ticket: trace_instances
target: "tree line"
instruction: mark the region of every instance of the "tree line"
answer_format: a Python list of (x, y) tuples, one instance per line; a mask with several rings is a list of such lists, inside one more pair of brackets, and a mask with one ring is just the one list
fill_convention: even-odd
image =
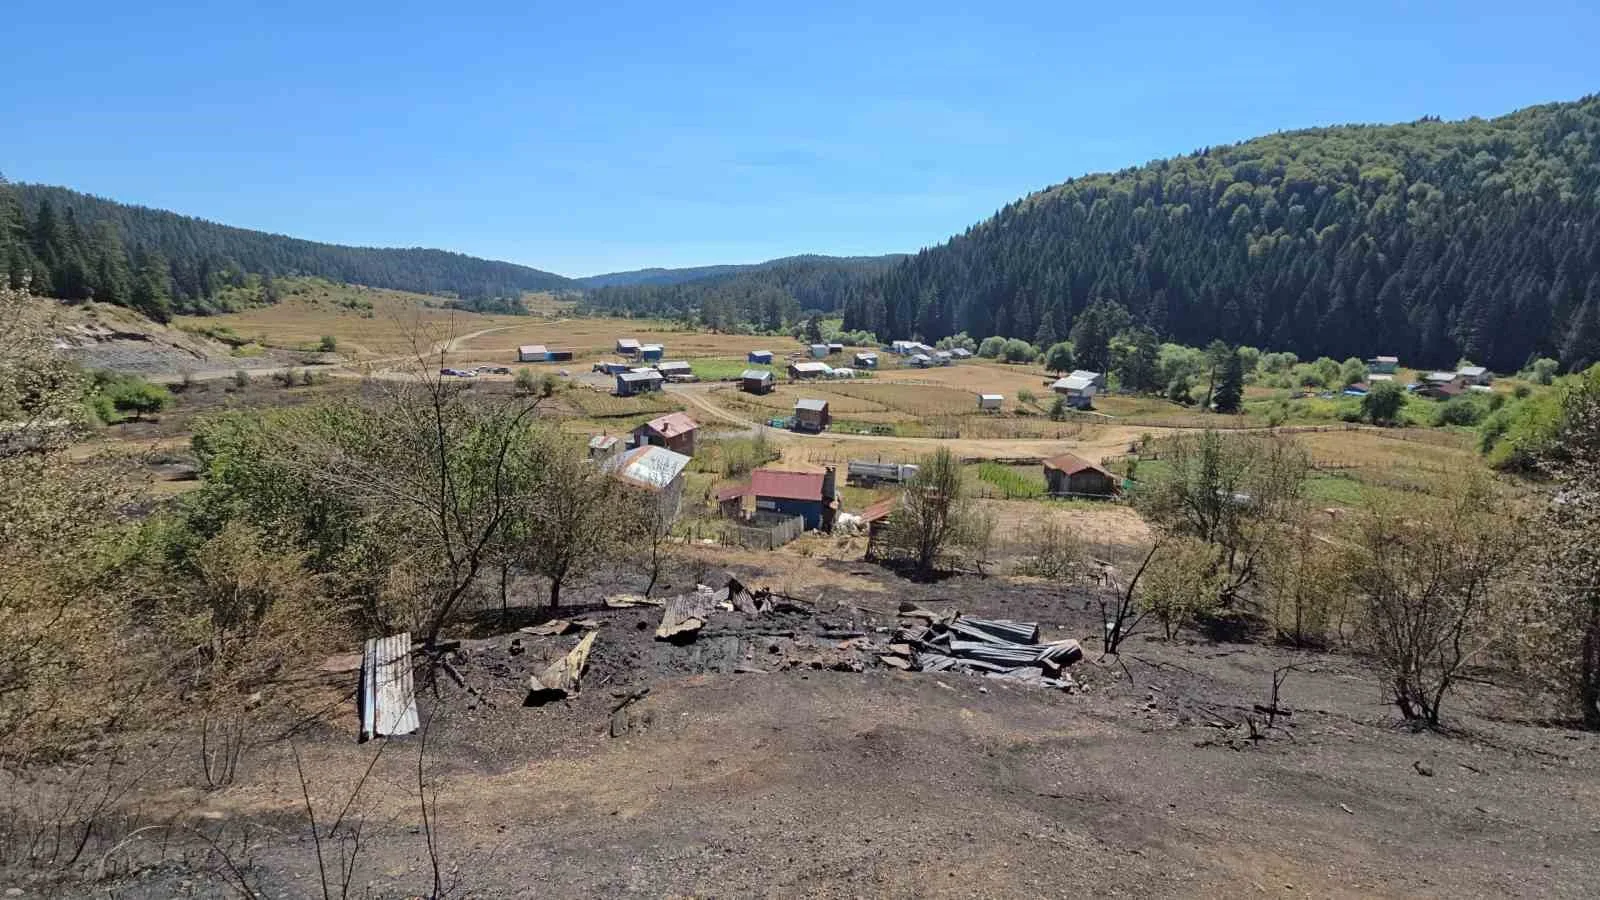
[(11, 288), (71, 301), (94, 300), (132, 307), (161, 321), (175, 312), (202, 314), (221, 311), (216, 297), (226, 286), (243, 287), (246, 273), (267, 276), (312, 275), (342, 282), (452, 297), (468, 307), (497, 311), (518, 305), (523, 291), (570, 290), (575, 284), (560, 276), (523, 266), (437, 250), (348, 247), (321, 243), (223, 225), (165, 211), (118, 203), (57, 187), (7, 183), (0, 179), (0, 276)]
[(1465, 356), (1500, 371), (1515, 371), (1537, 356), (1553, 357), (1572, 372), (1600, 359), (1600, 96), (1535, 107), (1496, 119), (1324, 128), (1278, 134), (1113, 173), (1075, 179), (1015, 202), (967, 232), (906, 260), (872, 283), (843, 297), (846, 327), (931, 340), (962, 330), (979, 339), (995, 334), (1047, 346), (1066, 337), (1084, 311), (1097, 303), (1112, 303), (1169, 341), (1202, 345), (1214, 339), (1334, 358), (1392, 353), (1420, 365), (1443, 366)]

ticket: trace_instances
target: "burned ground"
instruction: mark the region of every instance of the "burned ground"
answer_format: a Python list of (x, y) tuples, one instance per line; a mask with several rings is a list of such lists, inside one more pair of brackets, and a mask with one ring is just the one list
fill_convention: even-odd
[[(1368, 667), (1351, 656), (1189, 640), (1130, 639), (1119, 661), (1099, 660), (1092, 595), (996, 578), (960, 577), (927, 586), (878, 575), (885, 591), (826, 590), (812, 612), (713, 613), (692, 643), (656, 641), (660, 607), (604, 608), (594, 590), (561, 615), (600, 623), (578, 696), (526, 709), (526, 676), (573, 647), (582, 634), (535, 635), (515, 630), (549, 613), (494, 628), (492, 610), (450, 659), (471, 693), (443, 674), (420, 689), (425, 733), (357, 745), (350, 672), (318, 673), (301, 704), (318, 714), (291, 733), (324, 828), (371, 769), (346, 818), (363, 823), (352, 893), (399, 897), (432, 890), (418, 788), (419, 757), (445, 884), (453, 896), (1015, 896), (1457, 895), (1592, 896), (1600, 889), (1600, 834), (1589, 811), (1600, 793), (1595, 736), (1508, 721), (1509, 694), (1475, 685), (1456, 703), (1453, 733), (1399, 730)], [(160, 773), (150, 806), (254, 835), (233, 849), (265, 896), (322, 896), (296, 768), (282, 732), (263, 729), (232, 786), (206, 794), (193, 788), (192, 758), (179, 754)], [(848, 634), (895, 628), (899, 603), (1043, 623), (1043, 638), (1080, 638), (1089, 657), (1072, 668), (1076, 691), (1028, 688), (970, 675), (928, 674), (862, 664)], [(155, 855), (128, 847), (111, 852), (106, 879), (65, 892), (134, 897), (230, 895), (224, 872), (169, 862), (129, 874), (120, 866)], [(1279, 704), (1293, 713), (1265, 728), (1272, 673), (1292, 664)], [(677, 572), (677, 590), (724, 573)], [(42, 893), (45, 884), (21, 874), (4, 882)], [(760, 585), (760, 572), (739, 570), (746, 584)]]

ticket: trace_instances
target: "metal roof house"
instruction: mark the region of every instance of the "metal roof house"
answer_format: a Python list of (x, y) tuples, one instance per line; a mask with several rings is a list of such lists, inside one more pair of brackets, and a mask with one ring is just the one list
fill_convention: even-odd
[(635, 446), (661, 446), (687, 456), (694, 455), (698, 424), (684, 412), (673, 412), (653, 419), (638, 426), (633, 432), (633, 442)]
[(640, 347), (640, 355), (642, 359), (649, 361), (658, 361), (662, 359), (664, 354), (664, 347), (660, 344), (645, 344)]
[(623, 355), (632, 356), (637, 355), (640, 350), (640, 344), (637, 339), (627, 338), (619, 338), (616, 342), (616, 352)]
[(874, 369), (878, 367), (879, 363), (879, 358), (877, 354), (873, 352), (859, 352), (854, 355), (853, 362), (856, 367)]
[(830, 355), (843, 353), (844, 348), (844, 344), (839, 342), (830, 342), (826, 345)]
[(1463, 366), (1456, 372), (1470, 385), (1486, 386), (1493, 382), (1493, 374), (1483, 366)]
[(952, 357), (957, 360), (965, 360), (973, 358), (973, 354), (970, 350), (961, 347), (953, 348), (949, 351)]
[(685, 379), (694, 377), (691, 364), (686, 361), (669, 361), (659, 363), (655, 367), (665, 377), (669, 379)]
[(827, 401), (823, 400), (802, 398), (796, 401), (794, 409), (794, 430), (801, 431), (820, 432), (826, 429), (832, 420)]
[(1044, 461), (1043, 465), (1048, 494), (1057, 495), (1111, 496), (1117, 492), (1119, 479), (1112, 473), (1097, 465), (1071, 454), (1064, 454)]
[(826, 376), (831, 369), (826, 363), (818, 362), (793, 362), (788, 367), (789, 378), (798, 379), (805, 379)]
[(740, 389), (745, 392), (755, 394), (765, 394), (771, 392), (775, 386), (776, 380), (772, 372), (764, 369), (747, 369), (740, 375)]
[(818, 359), (824, 358), (829, 355), (829, 345), (822, 343), (808, 345), (808, 352), (811, 357)]
[(936, 350), (932, 356), (934, 363), (940, 366), (947, 366), (951, 364), (953, 360), (953, 356), (950, 351), (942, 350)]
[(616, 375), (616, 395), (621, 396), (630, 396), (640, 393), (660, 390), (664, 381), (663, 375), (653, 369), (627, 371)]
[(656, 495), (658, 511), (666, 521), (675, 521), (680, 512), (684, 481), (684, 473), (691, 461), (689, 457), (659, 446), (646, 445), (607, 460), (604, 464), (607, 471), (627, 486)]
[(546, 361), (548, 351), (544, 345), (523, 345), (518, 348), (518, 362), (541, 362)]
[(914, 367), (923, 368), (929, 367), (933, 362), (932, 358), (927, 355), (920, 352), (916, 352), (911, 356), (909, 361)]
[(756, 510), (802, 517), (807, 529), (830, 530), (838, 505), (835, 469), (830, 467), (824, 472), (796, 472), (762, 468), (753, 471), (749, 493), (754, 497)]
[(747, 362), (757, 364), (771, 364), (773, 361), (773, 353), (769, 350), (752, 350), (747, 353)]
[(1105, 375), (1102, 373), (1079, 369), (1069, 373), (1067, 377), (1078, 377), (1083, 378), (1092, 383), (1096, 390), (1104, 390), (1106, 386)]
[(1051, 384), (1051, 390), (1064, 398), (1067, 404), (1076, 408), (1089, 408), (1097, 391), (1097, 387), (1093, 380), (1078, 374), (1072, 374), (1064, 377)]
[(1379, 355), (1366, 360), (1367, 367), (1369, 374), (1384, 374), (1393, 375), (1399, 367), (1399, 358), (1395, 356), (1389, 356)]

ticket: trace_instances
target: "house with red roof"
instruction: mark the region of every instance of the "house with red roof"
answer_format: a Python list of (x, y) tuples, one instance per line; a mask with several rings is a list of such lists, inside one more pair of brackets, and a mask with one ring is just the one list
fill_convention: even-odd
[(1093, 463), (1071, 454), (1064, 454), (1043, 461), (1048, 494), (1057, 495), (1112, 496), (1118, 491), (1119, 481), (1116, 475)]
[(694, 456), (698, 424), (684, 412), (673, 412), (653, 419), (638, 426), (632, 433), (634, 446), (661, 446), (683, 455)]
[(823, 472), (801, 472), (766, 468), (756, 469), (752, 474), (749, 494), (754, 497), (757, 511), (802, 517), (808, 530), (830, 531), (839, 506), (835, 468), (829, 467)]

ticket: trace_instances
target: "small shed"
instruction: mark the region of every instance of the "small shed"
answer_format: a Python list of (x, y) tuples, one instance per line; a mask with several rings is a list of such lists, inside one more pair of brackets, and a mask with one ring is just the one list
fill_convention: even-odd
[(1395, 356), (1387, 356), (1379, 355), (1366, 360), (1369, 374), (1383, 374), (1392, 375), (1396, 373), (1399, 365), (1399, 359)]
[(724, 485), (715, 491), (714, 497), (719, 509), (719, 513), (722, 518), (733, 519), (743, 518), (744, 512), (744, 502), (749, 493), (749, 485)]
[(523, 345), (518, 348), (518, 362), (543, 362), (547, 360), (547, 348), (543, 345)]
[(773, 361), (773, 353), (769, 350), (753, 350), (748, 352), (747, 357), (747, 362), (757, 364), (770, 365)]
[(889, 526), (892, 515), (899, 505), (899, 496), (894, 496), (883, 499), (867, 507), (860, 515), (867, 528), (868, 536), (865, 558), (870, 561), (876, 559), (878, 551), (884, 538), (884, 534)]
[(638, 340), (630, 338), (619, 338), (616, 342), (616, 352), (622, 355), (629, 356), (635, 356), (639, 354), (641, 348)]
[(652, 369), (624, 372), (616, 375), (616, 395), (621, 396), (632, 396), (637, 394), (660, 390), (664, 380), (660, 373)]
[(829, 355), (829, 345), (822, 343), (808, 345), (808, 354), (813, 358), (819, 359), (824, 358)]
[(753, 471), (749, 492), (755, 499), (755, 506), (758, 512), (768, 512), (801, 517), (807, 529), (831, 530), (833, 519), (838, 507), (836, 477), (835, 470), (830, 467), (823, 472), (799, 472), (762, 468)]
[(879, 360), (877, 353), (871, 352), (859, 352), (854, 355), (853, 360), (855, 366), (859, 368), (874, 369), (878, 368)]
[(660, 344), (645, 344), (640, 347), (639, 354), (641, 358), (647, 361), (659, 361), (663, 358), (664, 352), (664, 347)]
[(828, 403), (824, 400), (802, 398), (796, 401), (794, 408), (794, 430), (801, 431), (820, 432), (826, 429), (831, 421), (831, 417)]
[(760, 369), (747, 369), (740, 375), (740, 389), (745, 392), (755, 394), (768, 394), (775, 388), (775, 377), (770, 370)]
[(546, 360), (550, 362), (571, 362), (574, 358), (574, 351), (569, 349), (548, 349), (546, 355)]
[(829, 342), (827, 345), (828, 353), (829, 355), (842, 354), (844, 350), (844, 344), (837, 342)]
[(1055, 495), (1112, 496), (1117, 492), (1119, 480), (1114, 474), (1093, 463), (1071, 454), (1064, 454), (1044, 461), (1043, 465), (1048, 493)]
[(969, 349), (958, 347), (949, 351), (952, 357), (957, 361), (964, 360), (968, 360), (973, 357), (973, 353)]
[(588, 457), (592, 460), (601, 460), (608, 459), (622, 449), (622, 443), (619, 437), (612, 435), (603, 434), (592, 436), (588, 443)]
[(615, 375), (630, 371), (632, 367), (630, 363), (622, 361), (605, 361), (594, 364), (594, 370), (600, 372), (610, 375)]
[(673, 412), (653, 419), (638, 426), (632, 433), (634, 446), (661, 446), (683, 455), (694, 456), (698, 424), (684, 412)]
[(1464, 366), (1459, 369), (1457, 374), (1461, 377), (1466, 385), (1489, 386), (1493, 380), (1493, 374), (1483, 366)]
[(926, 368), (932, 365), (933, 361), (931, 357), (923, 353), (917, 352), (910, 357), (909, 361), (912, 366), (919, 368)]
[(1002, 407), (1004, 396), (1000, 394), (989, 393), (979, 394), (979, 400), (978, 405), (979, 409), (987, 411), (999, 411)]
[(788, 367), (789, 377), (793, 379), (808, 379), (826, 376), (831, 370), (830, 366), (821, 362), (793, 362)]
[(936, 350), (932, 357), (935, 364), (939, 366), (947, 366), (952, 364), (953, 360), (953, 356), (950, 351), (940, 350)]

